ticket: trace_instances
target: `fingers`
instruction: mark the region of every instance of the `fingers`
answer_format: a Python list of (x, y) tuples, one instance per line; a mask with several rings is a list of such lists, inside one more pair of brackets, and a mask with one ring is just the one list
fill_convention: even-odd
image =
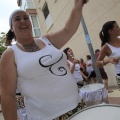
[(112, 64), (117, 64), (119, 60), (119, 58), (117, 57), (115, 58), (111, 58), (111, 60), (110, 60)]

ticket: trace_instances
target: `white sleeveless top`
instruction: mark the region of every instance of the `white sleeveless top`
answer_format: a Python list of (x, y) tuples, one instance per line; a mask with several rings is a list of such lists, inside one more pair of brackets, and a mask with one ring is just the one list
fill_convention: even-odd
[[(112, 53), (109, 57), (108, 55), (109, 58), (116, 57), (120, 57), (120, 47), (118, 48), (115, 47), (107, 43), (105, 44), (108, 45), (109, 48), (111, 49)], [(115, 73), (118, 74), (120, 73), (120, 58), (117, 64), (114, 64)]]
[(25, 52), (19, 49), (16, 45), (16, 44), (10, 47), (11, 48), (13, 49), (15, 56), (15, 60), (17, 67), (18, 76), (17, 81), (17, 88), (21, 93), (24, 97), (25, 106), (27, 111), (28, 117), (29, 120), (51, 120), (73, 109), (77, 106), (80, 101), (80, 97), (78, 91), (78, 89), (73, 77), (70, 72), (67, 65), (66, 66), (66, 61), (67, 59), (65, 54), (59, 50), (54, 47), (49, 41), (47, 38), (43, 37), (39, 38), (44, 42), (46, 46), (42, 49), (38, 51), (34, 52)]
[[(75, 64), (75, 68), (73, 74), (74, 80), (75, 78), (76, 83), (81, 82), (83, 82), (83, 78), (80, 72), (80, 65), (79, 64)], [(70, 66), (71, 69), (73, 65), (73, 63), (68, 60), (67, 61), (69, 62)]]
[[(93, 70), (94, 72), (93, 66), (87, 66), (86, 64), (86, 70), (88, 73), (89, 75)], [(88, 60), (87, 64), (92, 64), (92, 60), (90, 60), (92, 59)]]

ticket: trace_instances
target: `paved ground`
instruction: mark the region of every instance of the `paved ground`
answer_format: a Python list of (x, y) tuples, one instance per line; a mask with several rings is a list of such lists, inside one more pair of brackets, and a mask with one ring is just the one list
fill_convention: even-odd
[(108, 93), (108, 96), (109, 104), (116, 104), (120, 105), (120, 91), (118, 87), (111, 87), (110, 90), (112, 92)]
[[(109, 88), (110, 92), (109, 91), (108, 96), (109, 104), (116, 104), (120, 105), (120, 91), (118, 87), (117, 86), (115, 87), (111, 87)], [(4, 120), (1, 112), (0, 115), (0, 120)]]

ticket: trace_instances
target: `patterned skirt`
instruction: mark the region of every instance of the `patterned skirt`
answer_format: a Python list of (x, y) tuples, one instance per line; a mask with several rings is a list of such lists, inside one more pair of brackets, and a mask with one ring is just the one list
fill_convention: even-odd
[(116, 76), (116, 80), (120, 91), (120, 76)]
[[(66, 120), (67, 119), (80, 110), (86, 107), (86, 103), (82, 100), (81, 101), (75, 109), (71, 110), (68, 112), (62, 115), (57, 118), (53, 119), (54, 120)], [(24, 101), (24, 100), (23, 96), (21, 96), (17, 95), (16, 98), (17, 108), (18, 110), (22, 108), (25, 108)]]
[(77, 112), (86, 107), (86, 103), (82, 100), (81, 99), (81, 103), (79, 103), (77, 107), (74, 109), (64, 114), (57, 118), (53, 119), (54, 120), (65, 120), (72, 116), (73, 115)]
[(20, 109), (25, 107), (24, 102), (24, 97), (20, 95), (16, 95), (16, 99), (17, 109)]

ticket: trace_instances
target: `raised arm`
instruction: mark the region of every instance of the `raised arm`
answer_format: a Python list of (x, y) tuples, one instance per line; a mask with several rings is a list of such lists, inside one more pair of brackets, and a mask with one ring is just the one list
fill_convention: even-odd
[(1, 95), (2, 110), (5, 120), (17, 120), (17, 114), (16, 101), (15, 97), (16, 93), (16, 81), (17, 77), (16, 66), (14, 60), (14, 54), (13, 52), (10, 48), (6, 50), (3, 54), (1, 58), (1, 90), (2, 88)]
[(70, 40), (70, 38), (74, 35), (77, 30), (79, 26), (82, 14), (82, 9), (84, 4), (83, 3), (84, 0), (74, 0), (74, 6), (71, 12), (70, 16), (63, 29), (55, 33), (50, 34), (45, 36), (46, 37), (50, 40), (53, 45), (59, 49), (60, 48), (66, 43)]

